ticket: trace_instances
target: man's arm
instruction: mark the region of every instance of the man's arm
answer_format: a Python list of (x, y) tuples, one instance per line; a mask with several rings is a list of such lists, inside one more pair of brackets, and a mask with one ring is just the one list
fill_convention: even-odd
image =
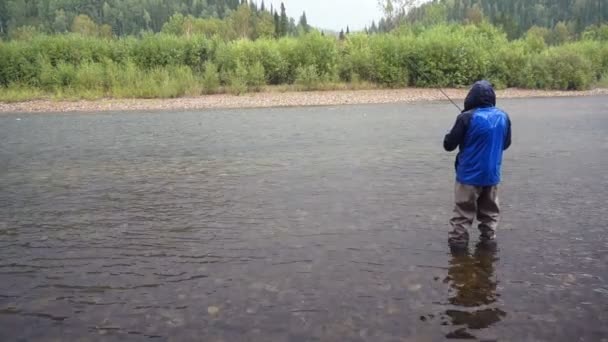
[(445, 136), (444, 141), (444, 149), (447, 151), (452, 151), (456, 149), (459, 145), (463, 144), (466, 136), (466, 132), (468, 127), (471, 116), (471, 112), (466, 112), (459, 115), (458, 116), (454, 125), (450, 132)]
[(507, 150), (511, 145), (511, 122), (509, 117), (507, 114), (507, 123), (506, 130), (505, 139), (503, 147), (503, 150)]

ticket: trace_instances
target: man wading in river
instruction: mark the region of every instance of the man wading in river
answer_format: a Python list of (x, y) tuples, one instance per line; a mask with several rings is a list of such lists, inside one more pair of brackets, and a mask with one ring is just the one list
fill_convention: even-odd
[(503, 151), (511, 145), (511, 124), (508, 115), (496, 107), (496, 97), (492, 85), (486, 81), (479, 81), (474, 84), (465, 100), (465, 107), (451, 130), (444, 138), (444, 148), (448, 151), (452, 151), (459, 147), (459, 152), (456, 158), (456, 175), (454, 216), (450, 221), (452, 228), (448, 241), (451, 248), (456, 249), (466, 249), (469, 241), (469, 231), (476, 217), (479, 222), (480, 242), (489, 245), (494, 245), (499, 217), (498, 186), (501, 178), (501, 168)]

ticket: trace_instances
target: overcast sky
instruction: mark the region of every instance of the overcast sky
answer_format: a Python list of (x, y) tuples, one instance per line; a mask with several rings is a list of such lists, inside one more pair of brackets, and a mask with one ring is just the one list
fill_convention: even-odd
[[(372, 20), (378, 21), (382, 16), (376, 0), (283, 0), (288, 15), (298, 21), (303, 11), (307, 12), (306, 13), (309, 25), (319, 28), (328, 29), (339, 31), (349, 25), (351, 30), (361, 30), (366, 26), (371, 25)], [(276, 8), (280, 8), (281, 0), (265, 0), (266, 7), (272, 3)], [(256, 3), (260, 4), (262, 0), (257, 0)]]

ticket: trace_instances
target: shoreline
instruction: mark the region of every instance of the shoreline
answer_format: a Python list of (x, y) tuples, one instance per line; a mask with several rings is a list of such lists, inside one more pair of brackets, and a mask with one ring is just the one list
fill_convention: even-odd
[[(164, 99), (109, 99), (66, 101), (42, 100), (8, 103), (0, 103), (0, 114), (12, 113), (79, 112), (138, 111), (152, 111), (167, 110), (172, 111), (218, 109), (264, 108), (304, 106), (321, 106), (367, 104), (409, 103), (447, 100), (437, 89), (429, 88), (404, 88), (400, 89), (351, 90), (317, 91), (297, 91), (281, 92), (271, 91), (256, 93), (250, 93), (239, 96), (224, 94)], [(608, 95), (608, 88), (600, 88), (583, 91), (553, 91), (510, 88), (496, 91), (498, 99), (549, 97), (566, 97)], [(443, 89), (453, 99), (462, 102), (469, 89)]]

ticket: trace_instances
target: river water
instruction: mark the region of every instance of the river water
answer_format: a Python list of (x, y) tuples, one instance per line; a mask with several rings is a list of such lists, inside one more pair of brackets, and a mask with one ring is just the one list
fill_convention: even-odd
[(500, 103), (512, 116), (514, 141), (504, 160), (504, 183), (500, 190), (503, 212), (497, 251), (471, 246), (469, 254), (451, 255), (446, 244), (453, 189), (453, 155), (441, 150), (442, 137), (456, 116), (446, 103), (173, 112), (7, 114), (0, 118), (0, 341), (104, 341), (108, 340), (209, 341), (438, 341), (448, 338), (524, 341), (608, 341), (608, 97), (585, 98), (506, 100)]

